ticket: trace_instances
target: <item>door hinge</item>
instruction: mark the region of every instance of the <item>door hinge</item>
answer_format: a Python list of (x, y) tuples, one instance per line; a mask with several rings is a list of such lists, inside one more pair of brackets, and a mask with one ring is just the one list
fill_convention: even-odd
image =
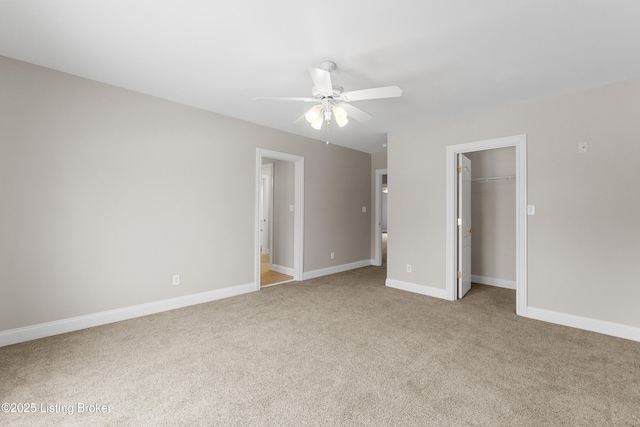
[(460, 173), (462, 172), (462, 167), (460, 166), (457, 167), (457, 172)]
[(457, 277), (458, 279), (462, 278), (462, 272), (460, 271), (457, 272)]

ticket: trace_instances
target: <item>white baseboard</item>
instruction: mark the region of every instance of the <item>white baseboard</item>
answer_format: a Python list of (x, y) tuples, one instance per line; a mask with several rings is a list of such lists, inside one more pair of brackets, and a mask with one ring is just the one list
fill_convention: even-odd
[(640, 328), (609, 322), (588, 318), (537, 308), (527, 307), (526, 313), (525, 317), (580, 329), (640, 342)]
[(402, 290), (442, 299), (448, 299), (447, 296), (446, 289), (435, 288), (423, 285), (400, 281), (392, 279), (387, 278), (385, 282), (385, 286), (389, 287)]
[(226, 298), (256, 291), (255, 282), (250, 284), (240, 285), (189, 295), (168, 299), (132, 306), (55, 321), (8, 330), (0, 331), (0, 347), (36, 339), (84, 329), (166, 311)]
[(272, 271), (291, 276), (294, 276), (294, 269), (289, 267), (286, 267), (275, 264), (270, 264), (270, 268)]
[(488, 277), (476, 275), (471, 274), (471, 281), (475, 283), (492, 286), (510, 289), (515, 290), (516, 288), (516, 281), (513, 281)]
[[(524, 317), (547, 322), (594, 332), (630, 340), (640, 342), (640, 328), (636, 327), (588, 318), (542, 309), (531, 307), (527, 307)], [(446, 290), (442, 289), (390, 279), (386, 279), (386, 286), (393, 288), (420, 294), (447, 300)]]
[(339, 265), (321, 269), (309, 271), (303, 273), (303, 280), (307, 280), (338, 273), (346, 271), (371, 265), (372, 261), (369, 259), (365, 260), (359, 261), (351, 263)]

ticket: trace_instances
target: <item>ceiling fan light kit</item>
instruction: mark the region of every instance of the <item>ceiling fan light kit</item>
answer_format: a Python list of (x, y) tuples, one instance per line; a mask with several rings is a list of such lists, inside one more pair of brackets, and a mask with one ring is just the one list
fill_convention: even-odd
[(310, 68), (309, 73), (314, 83), (311, 98), (289, 97), (276, 98), (268, 97), (254, 98), (258, 100), (293, 101), (302, 102), (316, 102), (317, 104), (309, 109), (297, 122), (303, 117), (316, 130), (321, 130), (323, 122), (327, 122), (327, 130), (331, 122), (332, 116), (339, 127), (345, 126), (349, 121), (349, 116), (361, 122), (369, 120), (373, 117), (364, 111), (350, 104), (350, 102), (385, 98), (398, 97), (402, 95), (402, 90), (397, 86), (393, 86), (365, 89), (345, 93), (343, 88), (332, 84), (330, 73), (336, 69), (336, 64), (331, 61), (322, 62), (319, 68)]
[(343, 127), (344, 126), (348, 123), (347, 112), (344, 108), (339, 105), (335, 105), (332, 109), (335, 120), (339, 127)]
[(310, 123), (313, 128), (318, 130), (321, 129), (323, 121), (323, 115), (321, 110), (319, 106), (314, 106), (305, 113), (305, 119)]

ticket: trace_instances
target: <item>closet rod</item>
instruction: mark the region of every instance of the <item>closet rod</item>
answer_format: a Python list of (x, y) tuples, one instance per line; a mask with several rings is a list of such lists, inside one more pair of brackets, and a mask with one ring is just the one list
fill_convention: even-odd
[(476, 178), (472, 179), (472, 181), (479, 182), (493, 182), (508, 181), (512, 181), (516, 179), (516, 177), (514, 176), (499, 176), (501, 177), (496, 177)]

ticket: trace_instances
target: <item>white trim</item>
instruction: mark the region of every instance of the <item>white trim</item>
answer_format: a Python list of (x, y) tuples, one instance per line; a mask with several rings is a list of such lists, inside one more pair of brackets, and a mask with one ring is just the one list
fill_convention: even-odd
[(446, 147), (446, 295), (445, 299), (452, 300), (457, 299), (456, 272), (456, 226), (455, 219), (457, 208), (456, 186), (457, 178), (457, 167), (456, 162), (457, 154), (514, 146), (516, 150), (516, 314), (527, 317), (527, 215), (526, 211), (527, 197), (527, 176), (526, 135), (519, 135), (456, 145)]
[(256, 157), (255, 218), (254, 224), (255, 228), (254, 246), (255, 260), (254, 268), (255, 286), (255, 290), (260, 290), (260, 195), (262, 163), (262, 158), (267, 157), (273, 159), (294, 162), (294, 227), (293, 268), (292, 275), (295, 280), (303, 280), (304, 252), (304, 157), (287, 153), (258, 148), (256, 148)]
[(516, 282), (511, 280), (507, 280), (488, 277), (484, 276), (475, 275), (471, 274), (471, 282), (475, 283), (497, 287), (515, 290), (516, 288)]
[(561, 325), (585, 330), (626, 339), (640, 342), (640, 328), (604, 321), (567, 314), (533, 307), (527, 307), (527, 317), (529, 318)]
[(293, 277), (294, 273), (294, 269), (290, 267), (287, 267), (275, 264), (270, 264), (270, 269), (275, 272), (291, 276)]
[(372, 265), (372, 259), (368, 259), (340, 265), (304, 272), (303, 280), (307, 280), (329, 275), (338, 273), (363, 267)]
[(387, 278), (385, 282), (385, 286), (401, 290), (424, 295), (437, 298), (443, 299), (447, 299), (447, 290), (445, 289), (435, 288), (423, 285), (400, 281), (392, 279)]
[(382, 179), (383, 175), (388, 174), (387, 169), (375, 169), (375, 194), (374, 198), (375, 208), (375, 215), (373, 227), (374, 229), (374, 257), (372, 265), (377, 266), (382, 266), (382, 195)]
[(44, 323), (4, 331), (0, 331), (0, 347), (27, 341), (112, 323), (185, 307), (213, 301), (244, 294), (255, 291), (255, 283), (250, 283), (205, 292), (178, 297), (127, 307)]

